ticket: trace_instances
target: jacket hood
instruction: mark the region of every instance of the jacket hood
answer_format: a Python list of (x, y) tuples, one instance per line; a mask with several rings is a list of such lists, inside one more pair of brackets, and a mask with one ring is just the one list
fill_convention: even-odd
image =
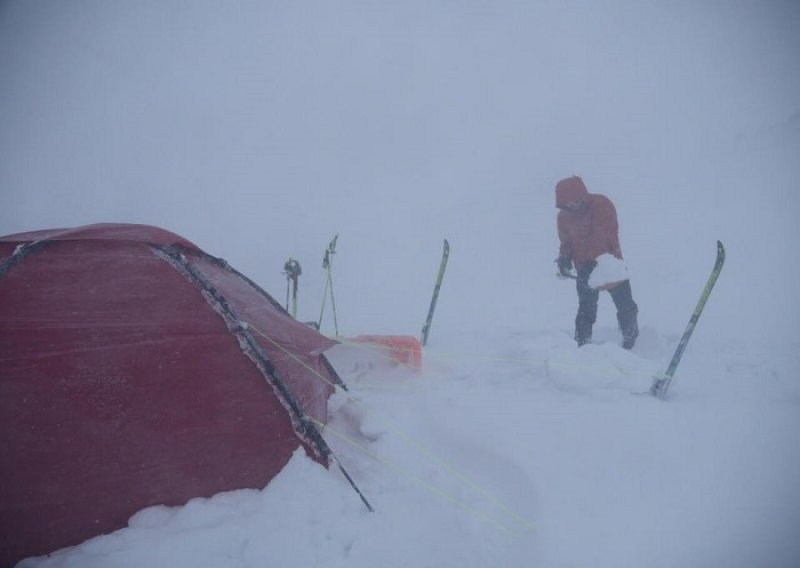
[(589, 198), (589, 194), (583, 181), (579, 176), (573, 176), (560, 180), (556, 186), (556, 207), (560, 208), (570, 202), (583, 201)]

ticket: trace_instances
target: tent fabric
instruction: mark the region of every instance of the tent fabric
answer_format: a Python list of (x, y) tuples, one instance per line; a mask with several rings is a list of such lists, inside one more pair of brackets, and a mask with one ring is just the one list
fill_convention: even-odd
[(0, 566), (7, 566), (27, 556), (44, 554), (123, 527), (134, 512), (151, 505), (180, 505), (191, 499), (240, 488), (261, 488), (286, 465), (293, 451), (302, 445), (311, 456), (327, 466), (327, 448), (309, 418), (325, 423), (328, 399), (338, 379), (322, 353), (336, 343), (290, 317), (283, 307), (246, 277), (178, 235), (151, 226), (102, 224), (71, 229), (43, 231), (0, 237), (0, 442), (4, 456), (0, 465)]

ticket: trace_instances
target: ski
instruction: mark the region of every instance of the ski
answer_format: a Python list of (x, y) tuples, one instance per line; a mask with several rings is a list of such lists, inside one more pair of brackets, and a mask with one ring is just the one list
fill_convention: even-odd
[(724, 265), (725, 257), (725, 250), (721, 242), (717, 240), (717, 254), (714, 266), (697, 304), (692, 314), (686, 329), (683, 334), (666, 372), (662, 375), (656, 376), (650, 389), (649, 393), (663, 400), (666, 396), (678, 365), (699, 318)]
[(426, 345), (438, 297), (448, 261), (450, 249), (448, 240), (444, 239), (443, 251), (431, 302), (425, 323), (422, 330), (422, 336), (421, 341), (422, 347)]

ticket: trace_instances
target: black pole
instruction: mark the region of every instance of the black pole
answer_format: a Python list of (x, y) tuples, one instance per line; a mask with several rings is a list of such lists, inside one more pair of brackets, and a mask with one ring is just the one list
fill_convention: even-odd
[(292, 258), (289, 258), (284, 265), (284, 273), (287, 277), (287, 291), (286, 310), (289, 311), (289, 302), (290, 284), (291, 282), (292, 294), (292, 308), (291, 313), (292, 317), (296, 319), (297, 309), (297, 299), (298, 283), (299, 277), (302, 273), (301, 267), (298, 261)]

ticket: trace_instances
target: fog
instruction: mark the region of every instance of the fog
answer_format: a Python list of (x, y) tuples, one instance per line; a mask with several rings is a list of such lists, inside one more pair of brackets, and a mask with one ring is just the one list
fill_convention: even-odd
[(681, 332), (713, 261), (716, 239), (727, 244), (729, 263), (714, 300), (723, 319), (714, 334), (766, 341), (794, 339), (795, 298), (800, 130), (800, 8), (792, 1), (592, 2), (539, 1), (271, 2), (49, 1), (0, 2), (0, 234), (101, 222), (149, 223), (179, 233), (243, 271), (282, 301), (286, 290), (282, 266), (290, 256), (301, 261), (300, 318), (317, 320), (325, 282), (321, 262), (326, 243), (340, 234), (333, 274), (341, 332), (418, 333), (425, 315), (444, 237), (454, 248), (435, 326), (570, 329), (575, 291), (552, 277), (557, 249), (553, 187), (560, 177), (581, 174), (591, 191), (608, 195), (618, 207), (622, 241), (643, 323), (668, 334)]
[[(797, 557), (798, 477), (798, 258), (800, 199), (800, 3), (793, 0), (577, 1), (442, 0), (424, 1), (0, 0), (0, 234), (105, 222), (146, 223), (178, 233), (252, 278), (282, 303), (286, 297), (285, 260), (300, 261), (299, 319), (318, 320), (325, 287), (324, 250), (338, 233), (333, 276), (340, 334), (389, 333), (417, 335), (424, 322), (445, 237), (452, 248), (421, 375), (374, 371), (345, 376), (352, 390), (332, 397), (327, 436), (352, 418), (367, 436), (366, 445), (470, 503), (480, 501), (405, 445), (407, 430), (483, 484), (537, 525), (514, 542), (342, 443), (332, 445), (379, 512), (368, 516), (340, 478), (299, 454), (263, 491), (247, 490), (169, 510), (155, 506), (132, 518), (129, 528), (29, 566), (262, 566), (266, 564), (353, 566), (391, 565), (788, 566)], [(633, 352), (620, 350), (611, 301), (602, 295), (594, 345), (577, 350), (571, 337), (576, 303), (574, 284), (556, 279), (555, 182), (574, 173), (615, 203), (642, 334)], [(713, 264), (718, 238), (728, 250), (726, 264), (687, 351), (668, 403), (629, 395), (647, 389), (654, 373), (666, 367)], [(335, 333), (328, 310), (321, 331)]]

